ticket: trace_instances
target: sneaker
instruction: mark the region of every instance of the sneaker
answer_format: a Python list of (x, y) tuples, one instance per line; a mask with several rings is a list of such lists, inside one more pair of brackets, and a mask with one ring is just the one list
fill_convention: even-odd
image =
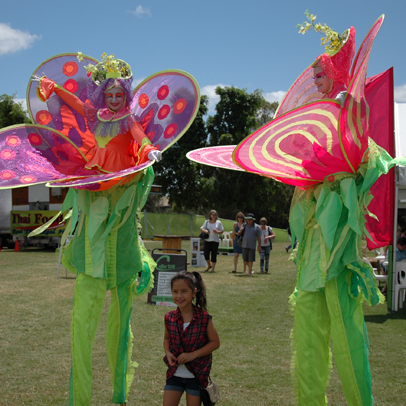
[(285, 247), (286, 253), (288, 253), (289, 252), (288, 247)]

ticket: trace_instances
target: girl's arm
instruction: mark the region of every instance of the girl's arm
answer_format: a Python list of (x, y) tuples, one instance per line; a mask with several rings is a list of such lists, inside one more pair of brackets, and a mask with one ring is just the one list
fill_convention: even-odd
[(236, 223), (234, 223), (233, 226), (233, 232), (231, 234), (232, 239), (233, 243), (233, 245), (237, 234), (235, 230), (236, 228)]
[[(224, 228), (222, 224), (218, 219), (216, 223), (216, 228), (214, 229), (214, 233), (221, 234), (224, 232)], [(220, 231), (217, 230), (217, 227), (221, 228), (220, 229)]]
[(275, 232), (274, 234), (273, 230), (271, 230), (269, 235), (266, 237), (264, 238), (267, 239), (275, 239), (276, 237)]
[(209, 230), (206, 228), (204, 228), (206, 224), (207, 221), (206, 220), (200, 229), (202, 233), (203, 232), (207, 234), (210, 234)]
[(165, 325), (165, 330), (163, 346), (164, 346), (165, 353), (167, 357), (169, 365), (172, 366), (176, 365), (177, 361), (176, 362), (176, 357), (170, 352), (169, 347), (169, 341), (170, 337), (166, 327)]
[(220, 347), (220, 340), (217, 332), (211, 319), (210, 319), (207, 330), (207, 334), (209, 341), (206, 345), (199, 349), (190, 353), (181, 353), (177, 359), (177, 364), (184, 364), (192, 361), (197, 358), (210, 354), (214, 351)]
[(261, 236), (258, 236), (257, 239), (258, 244), (258, 248), (257, 248), (259, 253), (261, 253), (261, 245), (262, 241), (261, 240)]
[(217, 234), (223, 234), (224, 232), (224, 228), (222, 222), (220, 220), (216, 220), (219, 222), (220, 227), (220, 231), (217, 231)]

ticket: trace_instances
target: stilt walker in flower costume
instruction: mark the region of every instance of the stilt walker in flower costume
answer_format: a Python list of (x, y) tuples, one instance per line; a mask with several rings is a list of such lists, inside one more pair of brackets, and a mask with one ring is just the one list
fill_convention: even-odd
[(63, 264), (78, 276), (75, 285), (72, 330), (72, 366), (70, 384), (69, 405), (90, 406), (92, 381), (91, 350), (107, 290), (111, 291), (111, 303), (109, 311), (106, 337), (113, 390), (112, 403), (125, 404), (134, 374), (134, 365), (131, 361), (132, 337), (130, 322), (134, 297), (149, 290), (153, 282), (152, 274), (155, 264), (144, 247), (138, 233), (137, 213), (144, 205), (154, 178), (152, 163), (161, 158), (161, 153), (180, 138), (192, 123), (199, 106), (199, 89), (194, 79), (185, 72), (175, 70), (159, 72), (146, 79), (133, 92), (131, 88), (132, 76), (130, 66), (125, 62), (103, 54), (101, 63), (80, 53), (77, 59), (75, 54), (58, 55), (46, 61), (36, 69), (27, 90), (27, 103), (34, 125), (20, 125), (0, 130), (0, 188), (12, 188), (48, 182), (46, 186), (55, 187), (70, 186), (61, 212), (71, 209), (71, 219), (62, 242), (70, 232), (74, 237), (64, 251)]
[(221, 166), (255, 173), (297, 186), (292, 203), (290, 215), (290, 226), (299, 243), (295, 259), (297, 270), (297, 286), (290, 300), (295, 309), (295, 322), (292, 334), (292, 373), (296, 404), (317, 406), (326, 405), (325, 393), (331, 362), (329, 343), (332, 336), (334, 357), (348, 404), (353, 406), (372, 405), (371, 378), (368, 357), (368, 338), (362, 310), (362, 300), (375, 305), (383, 300), (373, 276), (372, 268), (363, 261), (361, 241), (363, 234), (369, 235), (365, 227), (365, 215), (371, 215), (366, 208), (373, 197), (368, 193), (371, 187), (381, 174), (388, 172), (391, 166), (406, 159), (394, 160), (369, 138), (368, 119), (369, 111), (364, 92), (367, 67), (373, 41), (383, 21), (383, 15), (376, 21), (362, 43), (350, 70), (355, 51), (355, 31), (353, 27), (340, 36), (325, 25), (314, 24), (315, 16), (306, 13), (311, 22), (300, 26), (303, 33), (312, 27), (325, 34), (326, 52), (319, 56), (297, 79), (287, 93), (275, 115), (275, 119), (242, 141), (232, 152), (233, 164), (226, 157), (231, 149), (203, 149), (190, 152), (187, 157), (198, 162), (216, 166), (216, 155), (221, 154)]

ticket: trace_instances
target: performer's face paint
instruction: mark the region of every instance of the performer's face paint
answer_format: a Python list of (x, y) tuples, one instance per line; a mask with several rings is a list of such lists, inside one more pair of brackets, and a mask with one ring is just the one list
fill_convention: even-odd
[(114, 87), (109, 89), (108, 89), (105, 94), (105, 98), (107, 106), (110, 110), (114, 111), (118, 111), (124, 106), (125, 100), (125, 94), (122, 88), (120, 87)]
[(173, 282), (172, 289), (172, 297), (173, 301), (180, 309), (184, 309), (192, 305), (192, 299), (196, 297), (196, 291), (191, 288), (186, 280), (182, 279), (178, 279)]
[(331, 79), (325, 74), (323, 70), (320, 66), (317, 66), (313, 68), (314, 77), (313, 75), (314, 83), (316, 84), (318, 91), (319, 92), (324, 94), (329, 92), (331, 90), (333, 83), (332, 79)]

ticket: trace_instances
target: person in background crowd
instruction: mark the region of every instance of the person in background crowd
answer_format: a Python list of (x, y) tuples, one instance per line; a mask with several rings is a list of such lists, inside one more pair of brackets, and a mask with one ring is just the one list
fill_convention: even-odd
[[(239, 255), (242, 254), (242, 249), (238, 244), (238, 242), (240, 238), (239, 232), (244, 223), (245, 218), (243, 213), (239, 212), (236, 217), (236, 221), (233, 226), (233, 232), (234, 240), (233, 244), (234, 254), (234, 270), (231, 272), (236, 273), (237, 271), (237, 267)], [(244, 261), (244, 273), (246, 273), (246, 264)]]
[(211, 268), (214, 274), (217, 260), (217, 256), (219, 243), (219, 235), (223, 233), (224, 229), (222, 223), (218, 220), (218, 216), (216, 210), (211, 210), (209, 214), (209, 219), (205, 221), (200, 230), (210, 235), (204, 242), (204, 254), (207, 265), (205, 272), (208, 272)]
[(252, 268), (255, 261), (255, 253), (257, 242), (258, 244), (258, 252), (261, 253), (261, 237), (262, 233), (259, 225), (254, 223), (255, 218), (253, 214), (249, 213), (245, 218), (247, 222), (241, 228), (239, 232), (240, 236), (243, 232), (243, 239), (242, 246), (243, 256), (244, 262), (247, 262), (248, 268), (248, 274), (250, 277), (253, 272)]
[[(397, 241), (395, 259), (397, 263), (406, 259), (406, 237), (400, 237)], [(381, 267), (383, 271), (383, 272), (386, 276), (388, 273), (389, 255), (388, 257), (389, 251), (388, 249), (386, 252), (386, 260), (381, 263)], [(386, 294), (387, 288), (387, 283), (385, 283), (385, 285), (382, 289), (382, 293)]]
[(269, 256), (272, 249), (272, 239), (275, 239), (275, 234), (270, 226), (267, 225), (267, 220), (264, 216), (260, 219), (261, 237), (261, 242), (260, 265), (260, 272), (263, 273), (265, 268), (265, 273), (268, 273), (269, 265)]

